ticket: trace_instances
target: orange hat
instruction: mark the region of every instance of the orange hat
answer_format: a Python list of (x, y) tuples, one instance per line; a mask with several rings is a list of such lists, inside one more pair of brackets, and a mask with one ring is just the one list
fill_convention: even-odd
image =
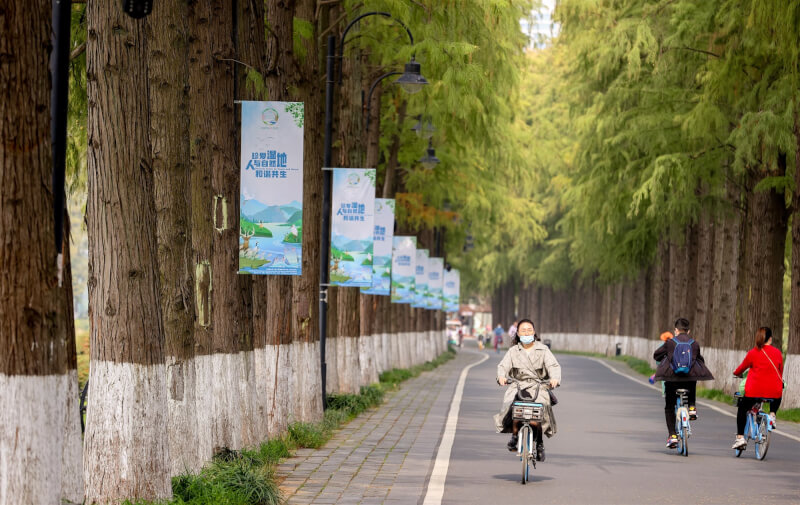
[(663, 341), (666, 341), (673, 338), (674, 336), (672, 333), (668, 332), (664, 332), (660, 335), (660, 339)]

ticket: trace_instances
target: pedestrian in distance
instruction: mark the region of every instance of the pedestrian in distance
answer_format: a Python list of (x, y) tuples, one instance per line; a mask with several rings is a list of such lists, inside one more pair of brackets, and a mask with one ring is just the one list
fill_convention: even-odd
[(496, 353), (499, 353), (499, 348), (503, 341), (503, 336), (504, 330), (500, 324), (498, 324), (494, 331), (494, 348)]
[(713, 376), (706, 366), (702, 356), (699, 343), (690, 336), (690, 322), (684, 318), (679, 318), (675, 321), (674, 338), (665, 341), (664, 345), (656, 349), (653, 356), (658, 364), (654, 379), (664, 381), (665, 417), (668, 430), (667, 448), (675, 448), (678, 444), (678, 438), (676, 432), (674, 408), (676, 404), (678, 389), (686, 389), (688, 393), (687, 398), (690, 419), (697, 420), (696, 397), (696, 387), (697, 381), (715, 380)]
[(524, 319), (519, 322), (518, 331), (519, 343), (509, 349), (497, 367), (497, 383), (506, 386), (508, 376), (519, 384), (519, 389), (513, 385), (506, 390), (500, 412), (494, 416), (497, 433), (513, 433), (507, 446), (510, 451), (517, 451), (517, 435), (521, 422), (511, 420), (510, 408), (516, 399), (541, 403), (544, 407), (544, 418), (537, 432), (536, 459), (542, 462), (545, 458), (542, 434), (552, 437), (557, 431), (555, 418), (552, 411), (552, 402), (549, 390), (558, 386), (561, 381), (561, 366), (548, 347), (543, 344), (537, 334), (532, 321)]
[(747, 418), (747, 412), (761, 399), (769, 399), (769, 416), (774, 428), (776, 423), (775, 418), (781, 402), (784, 385), (783, 376), (783, 360), (781, 351), (772, 345), (772, 330), (767, 327), (762, 327), (757, 330), (754, 340), (754, 348), (749, 351), (742, 362), (732, 374), (740, 378), (744, 372), (749, 369), (744, 389), (744, 396), (739, 399), (737, 414), (737, 433), (732, 449), (745, 449), (747, 444), (744, 434)]

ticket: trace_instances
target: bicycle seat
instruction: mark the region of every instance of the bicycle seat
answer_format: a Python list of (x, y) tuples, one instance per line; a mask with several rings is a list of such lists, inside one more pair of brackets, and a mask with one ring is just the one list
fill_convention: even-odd
[(677, 389), (675, 394), (682, 395), (688, 394), (688, 390), (686, 389)]

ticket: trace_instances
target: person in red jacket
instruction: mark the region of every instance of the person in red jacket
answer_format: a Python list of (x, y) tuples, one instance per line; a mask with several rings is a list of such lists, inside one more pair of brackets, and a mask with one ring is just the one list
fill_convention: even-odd
[(741, 377), (745, 370), (750, 369), (745, 385), (744, 397), (740, 399), (737, 414), (737, 435), (732, 449), (740, 449), (746, 447), (746, 440), (743, 435), (746, 424), (747, 413), (759, 399), (768, 399), (770, 406), (770, 417), (774, 426), (775, 416), (780, 406), (783, 389), (783, 361), (781, 351), (772, 346), (772, 333), (769, 327), (761, 327), (755, 334), (755, 347), (749, 351), (742, 362), (733, 373), (736, 376)]

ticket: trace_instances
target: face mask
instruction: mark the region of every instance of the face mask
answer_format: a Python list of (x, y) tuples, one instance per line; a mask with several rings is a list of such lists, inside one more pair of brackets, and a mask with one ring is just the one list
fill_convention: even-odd
[(526, 335), (524, 336), (520, 335), (519, 338), (521, 343), (525, 345), (529, 345), (530, 344), (534, 341), (535, 337), (534, 335)]

